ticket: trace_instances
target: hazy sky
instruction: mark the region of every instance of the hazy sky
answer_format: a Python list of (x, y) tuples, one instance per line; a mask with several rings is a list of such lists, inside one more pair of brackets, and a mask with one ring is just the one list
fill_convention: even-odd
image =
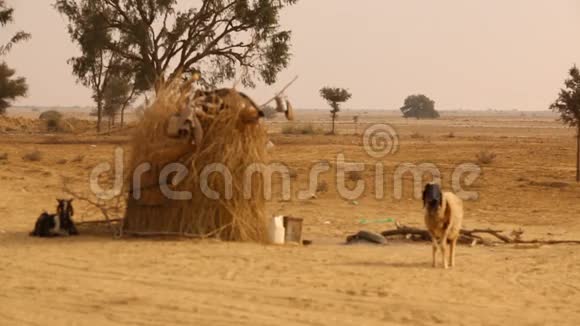
[[(267, 87), (262, 85), (247, 92), (259, 103), (272, 96), (274, 92), (296, 75), (301, 76), (288, 93), (295, 107), (326, 107), (317, 92), (324, 85), (346, 87), (354, 94), (347, 107), (365, 109), (397, 109), (408, 94), (423, 93), (434, 99), (439, 109), (545, 109), (555, 98), (569, 68), (575, 63), (580, 64), (580, 2), (575, 0), (329, 0), (300, 0), (298, 5), (285, 11), (282, 24), (293, 31), (292, 65), (280, 76), (278, 85)], [(14, 30), (23, 29), (33, 34), (32, 40), (18, 46), (4, 59), (29, 81), (30, 97), (18, 101), (16, 105), (92, 105), (89, 90), (76, 84), (66, 60), (78, 51), (69, 40), (64, 19), (51, 6), (54, 0), (6, 0), (15, 10), (15, 24), (0, 33), (2, 43)]]

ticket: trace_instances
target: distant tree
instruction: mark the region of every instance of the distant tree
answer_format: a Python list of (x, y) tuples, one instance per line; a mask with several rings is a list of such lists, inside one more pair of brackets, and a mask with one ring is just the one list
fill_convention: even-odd
[(69, 32), (84, 43), (90, 43), (94, 47), (119, 56), (134, 68), (136, 84), (141, 91), (153, 89), (157, 82), (180, 73), (186, 74), (201, 72), (205, 84), (214, 85), (234, 78), (238, 67), (246, 68), (241, 82), (246, 86), (253, 86), (256, 74), (268, 84), (274, 83), (279, 72), (287, 66), (290, 58), (290, 31), (281, 30), (279, 23), (281, 9), (294, 4), (299, 0), (198, 0), (195, 6), (185, 10), (177, 9), (177, 0), (56, 0), (55, 8), (67, 17), (69, 22)]
[(115, 74), (110, 75), (103, 91), (103, 112), (109, 119), (109, 129), (115, 125), (117, 115), (121, 114), (122, 119), (121, 122), (121, 127), (123, 124), (123, 114), (126, 107), (132, 100), (134, 90), (130, 80)]
[(321, 96), (326, 100), (331, 107), (331, 112), (330, 110), (332, 121), (332, 127), (331, 134), (335, 134), (335, 121), (340, 111), (340, 103), (343, 103), (349, 100), (353, 95), (346, 90), (347, 89), (329, 87), (325, 87), (320, 90)]
[(428, 119), (435, 119), (440, 117), (439, 113), (435, 109), (435, 102), (426, 96), (421, 94), (417, 95), (411, 95), (406, 98), (404, 102), (404, 106), (400, 108), (402, 113), (405, 118)]
[[(25, 78), (13, 78), (15, 74), (14, 70), (9, 68), (3, 61), (0, 65), (0, 115), (5, 114), (6, 110), (16, 98), (26, 96), (28, 89)], [(0, 56), (7, 54), (12, 48), (14, 44), (30, 39), (30, 34), (20, 31), (19, 31), (8, 40), (8, 42), (4, 44), (0, 43)], [(0, 0), (0, 30), (13, 21), (13, 17), (14, 9), (7, 6), (4, 0)]]
[(580, 183), (580, 70), (574, 65), (569, 71), (569, 78), (565, 80), (565, 88), (561, 90), (557, 100), (550, 106), (550, 109), (560, 114), (560, 120), (569, 126), (576, 128), (577, 134), (577, 162), (576, 181)]

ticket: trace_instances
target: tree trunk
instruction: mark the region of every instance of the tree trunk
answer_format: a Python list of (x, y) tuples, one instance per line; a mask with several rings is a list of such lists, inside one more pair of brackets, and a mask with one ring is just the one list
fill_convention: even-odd
[(334, 134), (335, 134), (335, 125), (336, 113), (333, 112), (332, 117), (332, 129), (331, 133)]
[(121, 109), (120, 124), (120, 128), (122, 129), (124, 125), (124, 116), (125, 108), (127, 107), (123, 106)]
[(100, 98), (101, 97), (98, 97), (97, 102), (97, 123), (96, 130), (97, 128), (97, 133), (100, 133), (101, 129), (102, 113), (102, 102)]
[(577, 133), (577, 169), (576, 181), (579, 182), (580, 182), (580, 126), (578, 126)]

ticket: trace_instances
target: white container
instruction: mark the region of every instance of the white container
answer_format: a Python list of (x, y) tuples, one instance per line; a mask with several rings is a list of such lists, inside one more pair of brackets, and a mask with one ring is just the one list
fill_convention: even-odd
[(274, 244), (284, 244), (285, 240), (285, 231), (284, 222), (283, 224), (284, 217), (282, 216), (276, 216), (271, 219), (269, 230), (270, 242)]

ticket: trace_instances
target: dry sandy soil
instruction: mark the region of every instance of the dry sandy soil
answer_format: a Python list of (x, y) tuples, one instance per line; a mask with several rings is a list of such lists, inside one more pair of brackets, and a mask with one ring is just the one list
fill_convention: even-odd
[[(431, 245), (422, 243), (392, 242), (385, 246), (343, 245), (345, 237), (362, 229), (378, 231), (394, 227), (390, 224), (359, 225), (359, 220), (393, 218), (407, 225), (422, 226), (422, 203), (412, 195), (412, 178), (407, 175), (402, 200), (393, 197), (393, 174), (397, 164), (432, 162), (442, 170), (444, 187), (451, 186), (450, 173), (459, 163), (474, 162), (476, 154), (485, 149), (498, 154), (493, 163), (482, 166), (482, 175), (467, 189), (479, 192), (480, 199), (466, 202), (465, 227), (490, 227), (508, 230), (524, 228), (524, 238), (561, 239), (580, 239), (580, 186), (574, 183), (575, 145), (573, 132), (560, 126), (552, 117), (490, 116), (454, 116), (435, 121), (406, 121), (391, 115), (361, 114), (361, 123), (390, 122), (400, 134), (400, 151), (382, 159), (371, 158), (363, 149), (361, 136), (351, 136), (353, 125), (339, 124), (340, 136), (278, 134), (282, 122), (272, 122), (273, 159), (286, 163), (297, 172), (292, 191), (306, 189), (308, 168), (318, 160), (335, 161), (338, 153), (343, 153), (347, 161), (367, 163), (368, 169), (362, 174), (369, 190), (355, 203), (338, 196), (331, 172), (323, 175), (330, 188), (315, 199), (282, 201), (277, 195), (268, 205), (269, 214), (285, 214), (304, 217), (304, 238), (313, 240), (312, 246), (269, 246), (212, 241), (132, 239), (113, 240), (106, 232), (90, 232), (74, 238), (38, 239), (27, 236), (41, 210), (54, 210), (56, 198), (62, 196), (61, 176), (70, 177), (75, 187), (88, 192), (88, 172), (101, 161), (111, 161), (114, 148), (126, 144), (126, 136), (54, 135), (12, 133), (0, 135), (0, 152), (7, 152), (8, 159), (0, 162), (0, 325), (430, 325), (578, 325), (580, 321), (580, 247), (568, 245), (534, 246), (458, 247), (457, 266), (451, 270), (430, 268)], [(374, 199), (374, 164), (385, 165), (385, 199)], [(101, 217), (80, 201), (75, 205), (77, 222)], [(39, 162), (24, 161), (21, 156), (37, 148), (43, 154)], [(326, 119), (327, 112), (302, 114), (303, 121)], [(85, 158), (72, 162), (80, 153)], [(57, 164), (63, 157), (68, 163)], [(273, 188), (279, 194), (279, 184)]]

